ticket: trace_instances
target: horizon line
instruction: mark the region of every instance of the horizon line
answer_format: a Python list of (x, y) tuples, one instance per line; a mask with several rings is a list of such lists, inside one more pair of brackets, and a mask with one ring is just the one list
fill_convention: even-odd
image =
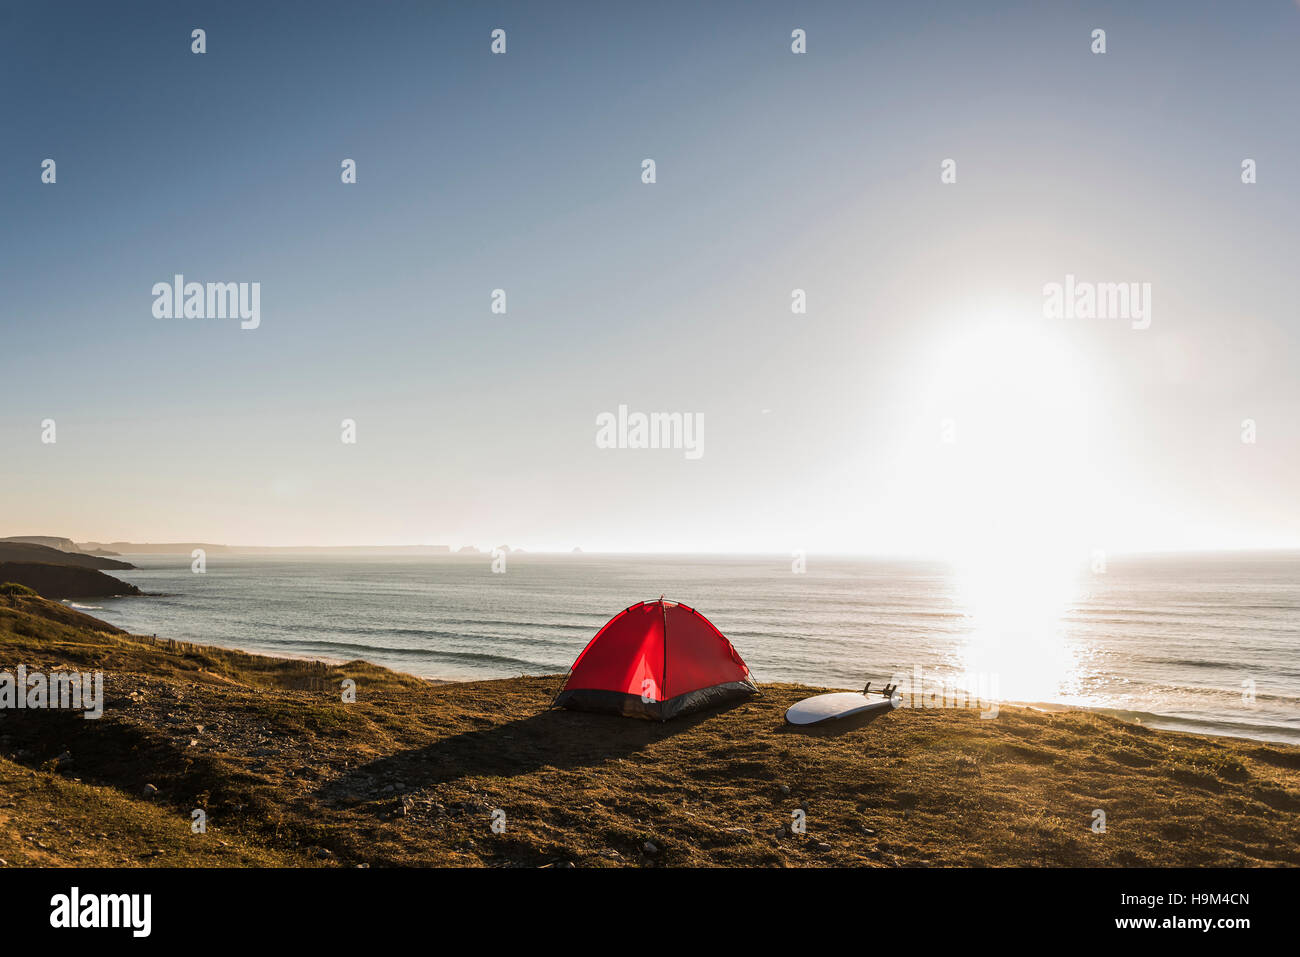
[[(506, 544), (482, 546), (475, 543), (347, 544), (235, 544), (197, 540), (147, 541), (142, 542), (122, 539), (113, 541), (67, 539), (74, 544), (107, 547), (113, 545), (175, 547), (181, 546), (212, 547), (238, 551), (344, 551), (348, 550), (393, 551), (429, 550), (453, 556), (468, 548), (485, 555), (500, 547), (526, 554), (569, 555), (745, 557), (791, 557), (797, 550), (737, 550), (702, 548), (691, 549), (657, 548), (589, 548), (578, 546), (514, 546)], [(1250, 546), (1213, 546), (1130, 548), (1106, 552), (1107, 556), (1132, 557), (1226, 554), (1268, 554), (1300, 552), (1300, 543), (1285, 545)], [(828, 557), (886, 560), (953, 561), (952, 556), (923, 552), (865, 551), (832, 549), (798, 549), (798, 554)], [(0, 539), (33, 538), (65, 538), (53, 535), (7, 535)]]

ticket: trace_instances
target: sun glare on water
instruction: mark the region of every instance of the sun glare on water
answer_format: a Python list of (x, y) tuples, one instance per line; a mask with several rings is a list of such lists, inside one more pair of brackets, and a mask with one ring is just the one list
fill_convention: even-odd
[(999, 699), (1032, 702), (1056, 700), (1072, 692), (1078, 665), (1064, 637), (1064, 617), (1077, 598), (1078, 573), (1072, 562), (1037, 559), (1026, 555), (995, 557), (978, 564), (959, 564), (955, 571), (957, 600), (966, 615), (969, 629), (961, 655), (965, 674), (978, 677)]
[(1089, 553), (1088, 517), (1103, 489), (1089, 478), (1087, 439), (1089, 422), (1097, 407), (1097, 392), (1081, 357), (1047, 325), (991, 322), (955, 342), (943, 356), (932, 388), (941, 408), (949, 410), (955, 433), (945, 459), (945, 539), (954, 570), (955, 602), (966, 617), (967, 631), (961, 664), (967, 675), (978, 676), (1004, 701), (1051, 701), (1070, 693), (1078, 668), (1064, 634), (1064, 619), (1079, 595), (1081, 564)]

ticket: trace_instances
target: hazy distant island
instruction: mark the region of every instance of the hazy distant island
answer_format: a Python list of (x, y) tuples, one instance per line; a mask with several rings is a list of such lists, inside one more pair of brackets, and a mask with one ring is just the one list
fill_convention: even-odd
[(87, 554), (106, 553), (119, 555), (132, 554), (189, 554), (196, 549), (201, 549), (208, 553), (219, 554), (229, 551), (228, 546), (222, 544), (190, 542), (148, 543), (116, 542), (110, 543), (86, 542), (76, 546), (77, 550)]

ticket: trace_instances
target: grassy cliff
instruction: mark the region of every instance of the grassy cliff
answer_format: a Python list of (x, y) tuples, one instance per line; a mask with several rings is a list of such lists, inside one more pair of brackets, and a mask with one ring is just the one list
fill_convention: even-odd
[[(874, 723), (806, 734), (783, 725), (783, 709), (814, 689), (767, 684), (763, 697), (723, 712), (663, 724), (546, 710), (559, 676), (437, 685), (360, 662), (330, 666), (136, 637), (37, 596), (0, 594), (0, 672), (16, 669), (105, 671), (105, 716), (99, 720), (50, 711), (0, 711), (0, 858), (10, 866), (62, 864), (143, 865), (799, 866), (1300, 864), (1300, 749), (1156, 731), (1087, 713), (1046, 714), (1007, 708), (993, 721), (965, 711), (897, 711)], [(207, 813), (206, 834), (190, 828), (195, 808)], [(340, 700), (344, 679), (356, 682), (356, 703)], [(1106, 812), (1106, 833), (1092, 831), (1097, 808)], [(798, 810), (807, 833), (790, 832)]]
[(110, 597), (117, 596), (140, 595), (140, 590), (136, 587), (95, 569), (70, 565), (0, 561), (0, 583), (10, 583), (24, 586), (49, 599)]

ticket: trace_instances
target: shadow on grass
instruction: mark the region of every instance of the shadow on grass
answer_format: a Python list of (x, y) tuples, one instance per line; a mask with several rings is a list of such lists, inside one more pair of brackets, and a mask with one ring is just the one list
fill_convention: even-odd
[(864, 728), (876, 721), (889, 715), (892, 711), (875, 711), (825, 721), (811, 725), (792, 725), (783, 721), (778, 733), (822, 738), (835, 737), (845, 733)]
[(555, 709), (501, 724), (452, 734), (429, 745), (393, 754), (350, 770), (318, 791), (322, 797), (338, 799), (350, 793), (367, 793), (376, 786), (400, 781), (406, 790), (415, 790), (475, 777), (514, 777), (546, 768), (571, 769), (597, 766), (635, 753), (652, 744), (686, 732), (731, 708), (720, 708), (678, 718), (664, 723), (614, 716)]

